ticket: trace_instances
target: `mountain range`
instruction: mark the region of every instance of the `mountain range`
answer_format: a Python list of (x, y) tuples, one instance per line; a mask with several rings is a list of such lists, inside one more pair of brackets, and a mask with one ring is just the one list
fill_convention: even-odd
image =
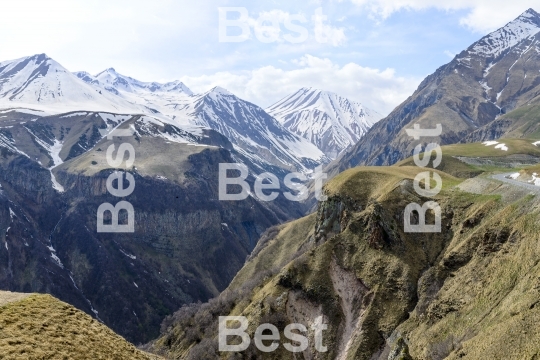
[[(144, 82), (119, 74), (113, 67), (93, 76), (84, 71), (71, 73), (51, 58), (42, 54), (0, 63), (0, 108), (8, 109), (17, 108), (40, 115), (50, 115), (76, 111), (99, 111), (121, 114), (144, 114), (169, 124), (181, 127), (185, 131), (194, 131), (193, 126), (213, 129), (226, 136), (236, 149), (262, 170), (268, 164), (291, 171), (301, 171), (307, 173), (317, 165), (327, 163), (345, 148), (355, 143), (375, 121), (376, 117), (356, 103), (329, 93), (317, 92), (323, 95), (311, 105), (297, 98), (295, 104), (287, 104), (286, 115), (284, 109), (278, 111), (277, 105), (289, 103), (291, 97), (286, 98), (274, 106), (276, 118), (256, 105), (243, 100), (224, 89), (217, 87), (205, 93), (196, 95), (180, 81), (166, 83)], [(316, 137), (300, 130), (312, 123), (311, 129), (318, 128)]]
[[(157, 336), (162, 319), (185, 303), (208, 300), (226, 287), (266, 229), (274, 225), (303, 215), (305, 210), (300, 203), (291, 203), (281, 196), (274, 202), (264, 202), (252, 197), (241, 203), (218, 201), (218, 167), (220, 163), (244, 163), (251, 172), (247, 180), (252, 188), (256, 175), (268, 170), (281, 177), (293, 170), (310, 175), (314, 168), (331, 160), (317, 145), (290, 130), (262, 108), (218, 87), (197, 95), (179, 81), (166, 83), (144, 82), (120, 74), (111, 68), (94, 76), (84, 72), (71, 73), (44, 53), (16, 60), (0, 62), (0, 235), (0, 285), (3, 290), (49, 293), (83, 310), (133, 342), (145, 342)], [(101, 203), (117, 201), (107, 192), (106, 179), (113, 170), (107, 163), (104, 149), (128, 141), (136, 150), (136, 161), (128, 171), (135, 175), (137, 185), (130, 201), (136, 210), (136, 233), (113, 236), (96, 233), (95, 211)], [(134, 137), (122, 140), (108, 135), (116, 128), (134, 130)]]

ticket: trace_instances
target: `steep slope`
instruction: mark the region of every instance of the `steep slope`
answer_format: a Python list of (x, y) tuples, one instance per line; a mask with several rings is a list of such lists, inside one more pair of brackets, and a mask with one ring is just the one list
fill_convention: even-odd
[(48, 295), (26, 294), (20, 294), (5, 292), (0, 292), (0, 352), (5, 359), (106, 359), (159, 360), (157, 356), (144, 353), (140, 351), (102, 324), (75, 308)]
[[(218, 164), (235, 162), (232, 156), (239, 156), (224, 136), (212, 130), (197, 128), (190, 132), (166, 122), (144, 115), (122, 115), (81, 111), (45, 117), (10, 111), (0, 123), (0, 288), (17, 291), (49, 293), (104, 321), (107, 325), (131, 341), (141, 343), (157, 336), (162, 319), (186, 303), (207, 299), (216, 295), (228, 285), (266, 228), (302, 214), (299, 206), (282, 198), (270, 203), (260, 202), (253, 197), (237, 202), (218, 201)], [(133, 145), (136, 156), (134, 164), (127, 169), (135, 178), (136, 186), (132, 195), (126, 199), (135, 207), (135, 233), (109, 234), (97, 233), (97, 208), (104, 203), (116, 204), (119, 200), (107, 191), (106, 180), (116, 168), (108, 165), (105, 152), (114, 143), (117, 150), (123, 142)], [(106, 135), (118, 127), (135, 131), (134, 137), (108, 139)], [(248, 180), (252, 188), (254, 180), (251, 176)]]
[(258, 106), (243, 100), (222, 88), (217, 87), (204, 94), (194, 96), (183, 104), (175, 105), (173, 110), (178, 111), (178, 118), (187, 121), (216, 130), (224, 135), (235, 145), (235, 149), (256, 163), (263, 165), (267, 163), (292, 171), (294, 170), (308, 172), (320, 164), (328, 162), (328, 158), (314, 145), (299, 136), (292, 133), (285, 128), (275, 119)]
[(535, 139), (540, 138), (540, 98), (537, 97), (526, 104), (500, 117), (494, 121), (486, 125), (479, 128), (467, 136), (462, 142), (475, 142), (495, 140), (509, 138), (516, 138)]
[(284, 127), (308, 140), (319, 148), (330, 158), (334, 159), (343, 151), (354, 145), (382, 116), (358, 103), (345, 98), (333, 93), (312, 88), (303, 88), (295, 93), (284, 98), (268, 108), (267, 112), (278, 120)]
[[(483, 178), (463, 181), (441, 173), (444, 188), (435, 198), (442, 208), (442, 232), (418, 234), (403, 232), (404, 207), (412, 202), (422, 203), (428, 201), (415, 193), (412, 182), (419, 169), (414, 167), (388, 167), (356, 168), (343, 172), (326, 185), (328, 200), (320, 205), (317, 213), (271, 230), (262, 239), (253, 255), (220, 297), (206, 304), (185, 307), (163, 323), (163, 336), (150, 346), (155, 352), (187, 359), (249, 358), (266, 359), (290, 358), (317, 359), (483, 359), (536, 358), (540, 353), (540, 335), (535, 324), (539, 320), (538, 266), (539, 200), (524, 190)], [(251, 346), (240, 354), (217, 353), (217, 316), (242, 315), (247, 317), (250, 325), (247, 331), (251, 338), (258, 324), (271, 323), (279, 328), (282, 341), (276, 352), (264, 353)], [(314, 348), (314, 332), (308, 331), (309, 347), (300, 354), (292, 355), (283, 348), (283, 327), (296, 321), (309, 328), (320, 315), (328, 326), (322, 338), (328, 352), (319, 352)]]
[(345, 153), (329, 168), (333, 175), (344, 169), (358, 165), (389, 165), (410, 156), (416, 143), (404, 130), (418, 124), (422, 128), (432, 129), (438, 124), (442, 124), (442, 135), (428, 140), (444, 144), (456, 143), (463, 140), (472, 132), (505, 114), (534, 100), (540, 92), (540, 14), (530, 9), (519, 17), (502, 28), (486, 36), (455, 57), (449, 64), (443, 66), (423, 81), (415, 93), (393, 111), (390, 115), (373, 126), (357, 145)]

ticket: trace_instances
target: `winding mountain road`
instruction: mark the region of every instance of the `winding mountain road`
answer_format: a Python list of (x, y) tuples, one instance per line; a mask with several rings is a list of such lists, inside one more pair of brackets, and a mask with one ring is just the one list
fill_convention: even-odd
[(537, 186), (519, 181), (506, 177), (514, 173), (502, 173), (504, 174), (500, 174), (492, 175), (493, 179), (497, 180), (516, 186), (539, 193), (540, 193), (540, 186)]

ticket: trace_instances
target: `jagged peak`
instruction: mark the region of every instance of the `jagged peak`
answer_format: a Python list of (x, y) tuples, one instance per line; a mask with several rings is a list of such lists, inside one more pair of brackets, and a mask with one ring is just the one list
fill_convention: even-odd
[(531, 17), (540, 19), (540, 14), (533, 9), (531, 8), (530, 8), (522, 14), (521, 13), (520, 17), (533, 18)]
[(43, 53), (39, 54), (36, 54), (30, 57), (37, 60), (40, 61), (53, 60), (47, 54)]
[(347, 101), (351, 103), (361, 104), (338, 94), (337, 93), (313, 87), (302, 87), (297, 91), (287, 96), (270, 106), (267, 110), (272, 111), (283, 106), (290, 107), (294, 107), (300, 105), (299, 103), (308, 103), (313, 106), (319, 106), (326, 105), (327, 101)]
[(111, 67), (109, 68), (108, 68), (95, 75), (96, 78), (101, 76), (105, 74), (109, 74), (115, 76), (115, 77), (122, 76), (114, 69), (116, 68)]
[(222, 87), (218, 86), (216, 86), (206, 93), (208, 94), (212, 94), (230, 96), (234, 96), (234, 94), (230, 92), (226, 89)]

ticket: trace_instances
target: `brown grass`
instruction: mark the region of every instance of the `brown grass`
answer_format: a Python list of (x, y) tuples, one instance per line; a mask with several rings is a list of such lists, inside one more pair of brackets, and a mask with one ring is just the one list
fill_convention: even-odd
[(11, 302), (0, 307), (0, 359), (23, 359), (27, 360), (38, 359), (63, 359), (67, 360), (90, 359), (147, 360), (160, 358), (142, 352), (101, 323), (70, 305), (62, 302), (49, 295), (37, 295), (33, 294), (19, 301)]

